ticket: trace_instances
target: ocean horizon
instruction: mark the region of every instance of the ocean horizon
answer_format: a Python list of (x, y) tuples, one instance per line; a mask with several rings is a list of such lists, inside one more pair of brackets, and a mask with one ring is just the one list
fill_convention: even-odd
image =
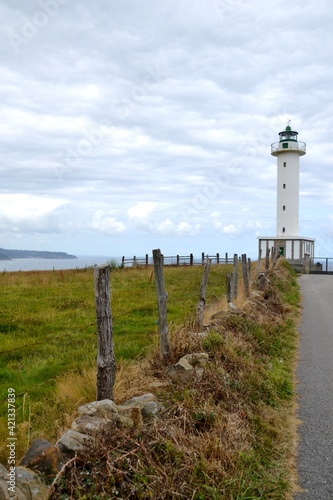
[(89, 256), (78, 255), (78, 259), (56, 259), (34, 258), (28, 258), (16, 259), (0, 261), (0, 271), (4, 272), (23, 271), (54, 270), (79, 269), (89, 267), (93, 267), (105, 264), (109, 261), (114, 261), (118, 264), (121, 264), (121, 257), (115, 257), (96, 255), (87, 255)]

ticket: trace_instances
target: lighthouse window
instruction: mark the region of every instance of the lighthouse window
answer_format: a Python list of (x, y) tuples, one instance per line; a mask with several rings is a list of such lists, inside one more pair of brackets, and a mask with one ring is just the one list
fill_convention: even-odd
[(283, 233), (285, 233), (285, 227), (283, 227), (282, 230)]
[(283, 211), (285, 211), (286, 207), (287, 206), (283, 206)]
[(287, 188), (286, 187), (286, 184), (283, 184), (283, 189)]
[(283, 162), (283, 167), (286, 167), (286, 162)]

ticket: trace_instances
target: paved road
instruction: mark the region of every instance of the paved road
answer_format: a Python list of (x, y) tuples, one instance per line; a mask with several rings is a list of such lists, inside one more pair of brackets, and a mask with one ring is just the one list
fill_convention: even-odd
[(303, 317), (300, 329), (301, 334), (299, 363), (297, 368), (299, 403), (299, 410), (298, 414), (303, 423), (300, 428), (300, 440), (298, 466), (300, 483), (305, 492), (296, 496), (294, 500), (333, 500), (333, 494), (333, 276), (325, 275), (301, 275), (300, 282), (303, 299)]

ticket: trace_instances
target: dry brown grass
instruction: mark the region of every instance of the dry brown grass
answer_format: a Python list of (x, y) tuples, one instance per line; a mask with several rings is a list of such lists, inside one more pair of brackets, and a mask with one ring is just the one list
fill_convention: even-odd
[[(228, 311), (226, 300), (215, 301), (205, 314), (205, 322), (210, 324), (207, 338), (194, 335), (191, 324), (170, 334), (171, 354), (170, 363), (176, 363), (181, 356), (190, 352), (207, 351), (210, 358), (203, 377), (188, 384), (170, 384), (154, 389), (154, 381), (168, 382), (158, 349), (147, 361), (136, 364), (123, 364), (119, 365), (114, 399), (119, 402), (145, 392), (156, 392), (164, 408), (157, 426), (133, 430), (127, 433), (115, 428), (103, 438), (98, 451), (92, 450), (90, 458), (73, 464), (64, 474), (64, 486), (57, 485), (55, 496), (64, 491), (73, 493), (79, 484), (86, 498), (162, 499), (185, 498), (202, 499), (269, 498), (290, 499), (296, 488), (295, 459), (297, 423), (293, 399), (288, 391), (288, 378), (292, 370), (290, 360), (280, 364), (280, 357), (293, 355), (295, 335), (286, 322), (292, 308), (285, 307), (281, 293), (274, 286), (264, 298), (246, 299), (240, 279), (236, 311)], [(275, 273), (281, 289), (286, 287), (291, 276), (279, 262)], [(67, 379), (64, 385), (59, 384), (62, 396), (71, 399), (70, 387), (82, 383), (77, 379)], [(93, 483), (85, 484), (81, 477), (89, 477)], [(81, 395), (74, 390), (72, 401)], [(96, 375), (92, 372), (86, 376), (93, 380)], [(96, 480), (98, 469), (100, 480)]]
[[(73, 372), (57, 379), (56, 388), (58, 401), (63, 404), (68, 413), (68, 418), (72, 419), (76, 418), (76, 411), (78, 406), (94, 401), (96, 398), (96, 368), (84, 369), (81, 373)], [(114, 401), (118, 404), (131, 398), (139, 394), (150, 391), (157, 379), (150, 374), (148, 368), (149, 363), (148, 360), (142, 360), (135, 362), (121, 360), (117, 365), (116, 378), (114, 388)]]

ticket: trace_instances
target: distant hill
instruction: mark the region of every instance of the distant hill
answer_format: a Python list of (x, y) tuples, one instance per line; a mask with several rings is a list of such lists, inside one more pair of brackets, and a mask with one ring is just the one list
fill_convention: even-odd
[(0, 259), (1, 261), (6, 260), (11, 260), (11, 258), (4, 254), (5, 253), (0, 252)]
[(6, 260), (19, 259), (32, 258), (55, 259), (77, 259), (77, 256), (69, 254), (65, 252), (38, 251), (30, 250), (18, 250), (6, 249), (0, 248), (0, 260)]

